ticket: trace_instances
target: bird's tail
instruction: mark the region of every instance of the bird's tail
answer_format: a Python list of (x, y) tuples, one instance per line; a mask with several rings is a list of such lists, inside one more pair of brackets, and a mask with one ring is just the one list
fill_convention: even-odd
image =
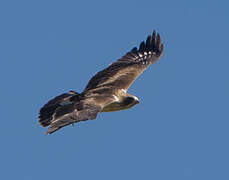
[(67, 113), (72, 112), (74, 109), (74, 105), (73, 103), (76, 98), (79, 94), (79, 93), (72, 91), (67, 92), (69, 93), (65, 93), (60, 95), (56, 97), (51, 100), (40, 109), (39, 116), (39, 123), (44, 127), (49, 126), (52, 122), (53, 119), (54, 121), (54, 116), (62, 116)]

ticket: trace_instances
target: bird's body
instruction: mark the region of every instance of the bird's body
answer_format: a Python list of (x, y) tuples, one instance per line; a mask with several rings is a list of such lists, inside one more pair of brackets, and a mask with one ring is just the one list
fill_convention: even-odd
[(95, 119), (98, 112), (109, 112), (127, 109), (132, 107), (139, 102), (138, 98), (125, 92), (129, 87), (140, 74), (151, 64), (158, 60), (163, 51), (163, 45), (161, 42), (159, 34), (154, 31), (152, 36), (148, 36), (146, 43), (142, 42), (138, 50), (134, 48), (124, 56), (105, 69), (99, 72), (93, 77), (90, 80), (82, 93), (77, 93), (73, 91), (70, 91), (54, 98), (41, 108), (39, 116), (39, 123), (44, 127), (48, 126), (48, 130), (47, 133), (52, 133), (61, 128), (67, 125), (90, 119)]
[(123, 91), (119, 93), (118, 92), (118, 96), (114, 95), (113, 94), (114, 98), (118, 101), (112, 102), (114, 103), (109, 104), (103, 108), (101, 112), (109, 112), (122, 110), (130, 108), (139, 103), (139, 102), (138, 98), (132, 95), (128, 94), (124, 91)]

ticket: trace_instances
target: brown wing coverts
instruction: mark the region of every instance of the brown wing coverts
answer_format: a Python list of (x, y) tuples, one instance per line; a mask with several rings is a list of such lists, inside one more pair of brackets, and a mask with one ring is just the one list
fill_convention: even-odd
[(152, 35), (148, 36), (146, 42), (143, 41), (140, 45), (138, 50), (136, 47), (134, 48), (124, 56), (120, 59), (110, 65), (110, 66), (103, 70), (99, 72), (93, 77), (91, 79), (88, 84), (84, 90), (84, 92), (97, 88), (103, 87), (106, 86), (112, 87), (118, 89), (127, 89), (138, 76), (140, 74), (146, 69), (149, 64), (151, 64), (157, 60), (162, 55), (163, 49), (163, 45), (161, 42), (160, 35), (153, 31)]

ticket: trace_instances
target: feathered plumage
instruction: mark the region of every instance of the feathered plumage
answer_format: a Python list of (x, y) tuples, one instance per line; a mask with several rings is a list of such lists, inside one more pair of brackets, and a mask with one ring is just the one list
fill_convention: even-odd
[(107, 112), (121, 110), (129, 108), (135, 105), (139, 102), (137, 97), (126, 93), (127, 90), (134, 81), (148, 66), (158, 60), (162, 54), (163, 50), (163, 45), (161, 42), (160, 35), (153, 31), (152, 35), (148, 36), (146, 42), (143, 41), (138, 48), (134, 48), (120, 59), (113, 63), (105, 69), (99, 72), (93, 77), (90, 80), (82, 93), (77, 93), (73, 91), (61, 95), (54, 98), (41, 108), (39, 116), (39, 123), (44, 127), (48, 126), (48, 130), (47, 133), (52, 133), (61, 128), (67, 125), (82, 121), (96, 118), (98, 112)]

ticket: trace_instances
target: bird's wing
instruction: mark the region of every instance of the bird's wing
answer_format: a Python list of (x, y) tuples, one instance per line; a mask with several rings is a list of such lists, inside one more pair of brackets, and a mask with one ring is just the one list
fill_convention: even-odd
[[(58, 104), (59, 106), (53, 112), (51, 121), (50, 119), (45, 120), (46, 112), (46, 110), (44, 106), (43, 111), (40, 111), (40, 117), (44, 117), (38, 121), (42, 124), (40, 125), (48, 126), (48, 131), (45, 133), (50, 134), (67, 125), (76, 123), (81, 121), (85, 121), (91, 119), (95, 119), (97, 115), (97, 113), (101, 111), (105, 106), (111, 103), (116, 101), (115, 97), (114, 97), (110, 95), (102, 95), (90, 93), (91, 94), (87, 94), (87, 97), (84, 97), (80, 99), (74, 99), (73, 97), (73, 101), (69, 100), (67, 105), (62, 103)], [(45, 125), (44, 122), (46, 122), (47, 123)], [(48, 124), (46, 121), (48, 120)]]
[(153, 31), (152, 35), (148, 35), (146, 42), (143, 41), (140, 45), (138, 50), (136, 47), (134, 48), (124, 56), (120, 59), (110, 65), (110, 66), (103, 70), (99, 72), (93, 77), (91, 78), (86, 87), (84, 90), (84, 92), (99, 88), (103, 88), (107, 87), (115, 89), (122, 89), (127, 90), (129, 87), (140, 74), (151, 64), (158, 60), (162, 54), (163, 50), (163, 45), (161, 42), (160, 35)]

